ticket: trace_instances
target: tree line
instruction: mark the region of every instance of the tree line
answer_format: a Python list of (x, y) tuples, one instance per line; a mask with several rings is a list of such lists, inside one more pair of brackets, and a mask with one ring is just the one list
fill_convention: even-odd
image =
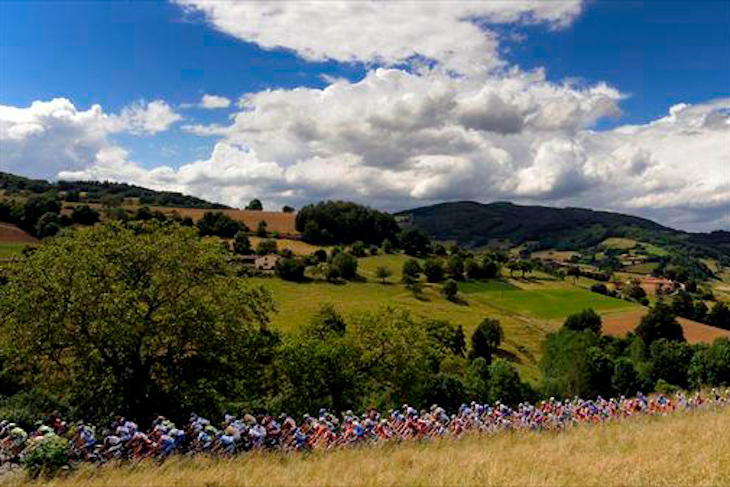
[(274, 303), (267, 289), (252, 284), (238, 272), (234, 256), (217, 243), (201, 238), (196, 230), (170, 221), (106, 222), (57, 237), (1, 270), (0, 283), (0, 416), (23, 421), (55, 409), (70, 417), (106, 420), (119, 413), (143, 422), (160, 413), (182, 419), (191, 411), (213, 416), (229, 411), (247, 410), (301, 414), (325, 407), (335, 410), (396, 407), (405, 402), (421, 407), (436, 403), (452, 409), (469, 399), (514, 404), (546, 394), (561, 396), (625, 393), (673, 386), (728, 385), (730, 341), (720, 339), (711, 346), (685, 344), (670, 308), (658, 305), (628, 339), (601, 336), (600, 317), (588, 311), (568, 320), (562, 330), (547, 337), (541, 369), (545, 378), (541, 384), (524, 383), (512, 363), (497, 357), (505, 335), (499, 322), (486, 317), (468, 337), (461, 326), (388, 308), (343, 317), (333, 306), (325, 306), (307, 323), (292, 323), (293, 333), (274, 330), (268, 326)]

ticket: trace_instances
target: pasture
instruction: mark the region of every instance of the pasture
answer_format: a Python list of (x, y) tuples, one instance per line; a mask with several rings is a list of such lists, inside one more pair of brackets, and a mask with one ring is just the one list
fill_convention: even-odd
[(463, 326), (465, 334), (469, 337), (476, 326), (486, 317), (499, 319), (505, 331), (505, 340), (502, 346), (507, 356), (511, 357), (526, 378), (538, 379), (537, 363), (541, 350), (541, 343), (546, 333), (554, 329), (553, 324), (504, 312), (497, 308), (467, 297), (460, 303), (453, 303), (441, 296), (436, 286), (426, 285), (421, 296), (416, 296), (400, 284), (372, 282), (352, 282), (336, 284), (319, 281), (299, 284), (273, 278), (252, 278), (253, 282), (262, 285), (272, 293), (276, 309), (272, 319), (272, 327), (284, 330), (293, 330), (309, 320), (320, 308), (322, 304), (330, 303), (346, 316), (369, 311), (375, 311), (385, 306), (398, 307), (425, 318), (444, 320)]
[(591, 307), (600, 313), (621, 310), (631, 310), (637, 308), (637, 304), (617, 299), (608, 297), (579, 288), (563, 282), (548, 280), (541, 281), (537, 279), (528, 281), (513, 279), (508, 280), (469, 283), (461, 287), (463, 291), (468, 297), (481, 302), (488, 303), (492, 306), (500, 308), (506, 312), (533, 316), (547, 320), (562, 320), (569, 315)]
[[(485, 281), (464, 281), (459, 283), (460, 302), (447, 301), (440, 293), (441, 285), (424, 283), (423, 293), (416, 295), (400, 283), (402, 266), (409, 257), (401, 254), (375, 256), (359, 259), (360, 281), (331, 283), (318, 280), (305, 283), (287, 282), (274, 277), (253, 278), (252, 282), (262, 285), (271, 291), (277, 311), (272, 318), (272, 327), (284, 330), (291, 330), (308, 321), (324, 303), (331, 303), (345, 315), (376, 310), (384, 306), (399, 307), (419, 316), (449, 321), (454, 324), (462, 324), (467, 338), (485, 317), (499, 319), (505, 331), (504, 354), (512, 359), (526, 378), (536, 379), (538, 375), (537, 366), (541, 352), (541, 343), (547, 333), (556, 330), (568, 315), (590, 307), (601, 313), (640, 308), (636, 304), (592, 293), (568, 283), (540, 276), (528, 279), (496, 279)], [(381, 266), (391, 269), (392, 275), (383, 285), (375, 276), (375, 270)]]
[(611, 237), (606, 239), (598, 245), (600, 247), (612, 249), (616, 249), (627, 250), (632, 249), (637, 246), (638, 242), (632, 239), (615, 237)]
[(596, 425), (584, 425), (561, 432), (531, 432), (503, 433), (491, 437), (474, 435), (455, 440), (378, 445), (304, 454), (277, 454), (255, 453), (228, 458), (176, 458), (159, 465), (152, 461), (113, 467), (86, 466), (64, 478), (34, 482), (29, 481), (19, 472), (8, 476), (3, 484), (9, 487), (196, 487), (297, 486), (410, 487), (471, 485), (490, 486), (579, 487), (670, 486), (712, 487), (730, 484), (730, 443), (726, 440), (730, 427), (730, 408), (628, 419)]
[(655, 262), (645, 262), (647, 263), (636, 264), (625, 267), (624, 271), (628, 273), (635, 274), (640, 274), (644, 275), (647, 274), (651, 274), (655, 269), (659, 267), (659, 264)]
[(664, 249), (656, 245), (650, 243), (627, 238), (610, 237), (599, 244), (599, 247), (611, 249), (616, 249), (629, 251), (641, 246), (646, 254), (658, 256), (665, 256), (669, 253)]

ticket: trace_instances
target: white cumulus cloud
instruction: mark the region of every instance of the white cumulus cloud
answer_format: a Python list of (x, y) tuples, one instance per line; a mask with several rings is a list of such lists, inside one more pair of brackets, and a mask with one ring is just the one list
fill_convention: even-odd
[(85, 168), (97, 163), (99, 154), (115, 147), (109, 137), (116, 133), (130, 133), (140, 135), (152, 135), (166, 130), (181, 117), (173, 111), (166, 102), (158, 100), (147, 103), (139, 102), (126, 107), (118, 114), (106, 114), (98, 103), (85, 110), (78, 109), (69, 99), (56, 98), (49, 101), (35, 101), (28, 107), (17, 107), (0, 105), (0, 169), (32, 176), (53, 177), (61, 170), (71, 171)]
[(199, 105), (201, 108), (208, 109), (214, 109), (227, 108), (231, 105), (231, 101), (227, 98), (222, 96), (208, 94), (204, 94)]
[[(399, 209), (448, 200), (464, 199), (581, 206), (640, 214), (680, 228), (704, 230), (730, 227), (730, 98), (674, 106), (656, 121), (599, 131), (595, 127), (599, 119), (621, 117), (620, 102), (627, 96), (603, 81), (592, 85), (549, 81), (541, 68), (527, 72), (500, 60), (498, 36), (489, 26), (498, 23), (540, 23), (552, 28), (566, 28), (582, 11), (579, 1), (451, 2), (235, 2), (179, 0), (186, 9), (203, 14), (214, 28), (265, 48), (288, 48), (304, 59), (365, 63), (368, 73), (356, 81), (328, 77), (324, 88), (269, 89), (244, 95), (227, 125), (191, 123), (180, 127), (185, 134), (218, 138), (210, 156), (175, 167), (163, 166), (148, 169), (130, 159), (128, 151), (111, 143), (110, 134), (123, 131), (149, 135), (169, 127), (181, 118), (165, 102), (138, 103), (109, 116), (98, 105), (82, 112), (65, 99), (34, 103), (30, 108), (0, 107), (0, 167), (38, 175), (129, 181), (154, 188), (181, 191), (239, 207), (255, 196), (272, 205), (296, 205), (327, 198), (355, 200), (386, 209)], [(230, 100), (205, 94), (199, 105), (229, 106)]]
[(292, 50), (305, 59), (313, 61), (334, 60), (344, 62), (359, 62), (391, 66), (418, 58), (429, 59), (459, 73), (471, 73), (500, 64), (496, 35), (484, 26), (489, 23), (542, 23), (554, 28), (566, 27), (580, 14), (582, 7), (580, 0), (474, 1), (433, 1), (423, 2), (401, 1), (287, 1), (265, 2), (243, 1), (176, 0), (178, 4), (192, 12), (200, 12), (216, 29), (248, 42), (253, 42), (266, 49), (281, 48)]

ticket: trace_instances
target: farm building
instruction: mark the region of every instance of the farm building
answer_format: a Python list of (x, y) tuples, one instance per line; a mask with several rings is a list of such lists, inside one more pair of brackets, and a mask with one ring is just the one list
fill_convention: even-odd
[(243, 264), (243, 265), (263, 271), (273, 271), (278, 261), (281, 257), (275, 254), (269, 254), (264, 256), (254, 255), (245, 255), (238, 257)]
[(677, 283), (669, 279), (657, 277), (646, 277), (639, 279), (641, 287), (648, 293), (657, 294), (657, 290), (661, 293), (670, 293), (675, 291), (678, 287)]

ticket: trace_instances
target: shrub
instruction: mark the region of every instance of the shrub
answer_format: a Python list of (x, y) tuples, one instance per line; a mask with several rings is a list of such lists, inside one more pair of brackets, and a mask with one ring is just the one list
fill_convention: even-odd
[(716, 302), (707, 316), (707, 322), (712, 325), (721, 328), (726, 329), (730, 329), (730, 310), (726, 304), (722, 302)]
[(332, 260), (331, 266), (336, 269), (340, 277), (347, 280), (355, 278), (357, 276), (358, 260), (353, 256), (348, 254), (340, 253), (335, 256)]
[(427, 235), (423, 232), (417, 229), (411, 229), (403, 232), (400, 237), (402, 250), (408, 255), (416, 256), (428, 254), (431, 249), (430, 241)]
[(606, 285), (601, 283), (597, 283), (593, 285), (592, 285), (590, 289), (592, 292), (604, 295), (608, 295), (609, 293), (608, 289)]
[(464, 261), (460, 254), (451, 254), (447, 260), (446, 269), (448, 275), (452, 278), (456, 280), (461, 280), (464, 275)]
[(491, 358), (492, 354), (499, 346), (504, 337), (503, 331), (499, 321), (489, 318), (485, 318), (478, 326), (472, 335), (471, 342), (470, 359), (473, 360), (479, 357), (483, 357), (488, 364), (491, 363)]
[(388, 268), (383, 266), (378, 266), (375, 272), (376, 277), (381, 280), (382, 284), (383, 282), (384, 284), (388, 277), (390, 277), (392, 273)]
[(423, 402), (427, 404), (437, 404), (443, 407), (448, 411), (456, 411), (466, 400), (466, 389), (460, 377), (449, 373), (441, 372), (430, 377), (426, 383)]
[(687, 344), (660, 338), (652, 343), (650, 347), (650, 354), (652, 363), (651, 372), (652, 379), (663, 379), (669, 383), (685, 388), (688, 386), (688, 370), (693, 357), (693, 349)]
[(660, 302), (646, 315), (642, 319), (639, 325), (636, 329), (636, 333), (648, 346), (656, 340), (663, 338), (676, 341), (684, 341), (683, 331), (681, 326), (676, 320), (674, 315), (668, 305)]
[(82, 225), (93, 225), (99, 221), (100, 217), (99, 213), (91, 208), (87, 205), (83, 205), (74, 209), (71, 216), (73, 222)]
[(263, 238), (267, 237), (268, 232), (267, 231), (267, 222), (263, 220), (258, 223), (257, 231), (256, 233), (258, 237), (262, 237)]
[(246, 207), (245, 209), (247, 210), (258, 211), (262, 211), (263, 207), (262, 202), (257, 198), (253, 198)]
[(632, 395), (636, 393), (640, 386), (638, 374), (631, 360), (626, 357), (622, 357), (615, 361), (611, 384), (613, 388), (617, 393), (625, 395)]
[(663, 379), (659, 379), (655, 384), (655, 388), (656, 392), (667, 395), (673, 394), (679, 391), (680, 388), (674, 385), (670, 384)]
[[(245, 226), (239, 222), (234, 220), (224, 213), (219, 212), (205, 212), (203, 216), (197, 223), (198, 230), (201, 236), (218, 236), (222, 238), (234, 238), (237, 232), (243, 230), (244, 232), (248, 230)], [(142, 208), (139, 209), (134, 219), (144, 219), (146, 220), (154, 218), (153, 214), (146, 215), (140, 215)], [(138, 218), (142, 216), (145, 218)]]
[(711, 346), (702, 346), (695, 353), (689, 367), (689, 379), (690, 385), (694, 388), (698, 388), (702, 386), (709, 386), (722, 387), (730, 385), (730, 339), (726, 338), (717, 338)]
[(445, 272), (444, 268), (441, 261), (430, 257), (425, 263), (423, 268), (423, 272), (425, 275), (428, 282), (433, 283), (441, 282), (443, 280)]
[(590, 330), (600, 335), (602, 327), (602, 322), (600, 316), (592, 309), (586, 309), (578, 313), (569, 316), (566, 320), (563, 326), (567, 329), (574, 331)]
[(518, 372), (509, 362), (498, 358), (489, 367), (489, 398), (490, 402), (494, 402), (498, 401), (513, 406), (525, 400), (530, 400), (533, 394), (529, 386), (521, 381)]
[(357, 241), (351, 246), (350, 251), (351, 254), (356, 257), (365, 257), (366, 253), (366, 248), (364, 242), (360, 241)]
[(260, 241), (257, 247), (257, 254), (262, 255), (272, 254), (277, 252), (277, 242), (272, 239), (268, 239)]
[(50, 477), (54, 475), (64, 468), (69, 468), (68, 441), (56, 435), (50, 435), (32, 444), (26, 451), (23, 456), (21, 461), (24, 469), (29, 476), (34, 479), (42, 475)]
[(242, 255), (246, 255), (252, 252), (250, 241), (246, 233), (242, 231), (238, 231), (235, 235), (233, 245), (233, 249), (236, 254)]
[(421, 267), (417, 260), (413, 259), (410, 259), (404, 262), (402, 272), (402, 281), (407, 285), (411, 285), (416, 282), (419, 278), (422, 271)]
[(456, 301), (458, 294), (458, 284), (454, 279), (450, 279), (445, 282), (442, 288), (441, 293), (450, 301)]
[(304, 279), (305, 265), (299, 260), (295, 258), (282, 258), (277, 261), (275, 268), (276, 275), (284, 280), (296, 282), (302, 282)]

